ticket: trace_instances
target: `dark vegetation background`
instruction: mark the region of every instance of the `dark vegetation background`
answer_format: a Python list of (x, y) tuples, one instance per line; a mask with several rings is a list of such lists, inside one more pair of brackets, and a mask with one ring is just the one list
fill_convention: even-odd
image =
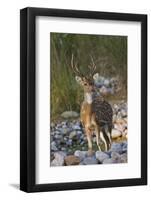
[(127, 36), (116, 36), (94, 35), (77, 34), (57, 33), (50, 33), (50, 43), (51, 53), (50, 57), (51, 69), (51, 119), (57, 119), (63, 111), (72, 110), (79, 112), (81, 102), (83, 98), (83, 92), (81, 87), (77, 84), (75, 80), (74, 75), (71, 69), (71, 57), (73, 53), (74, 59), (78, 64), (83, 72), (86, 73), (88, 69), (87, 66), (91, 63), (90, 55), (92, 56), (97, 67), (97, 72), (102, 76), (110, 78), (114, 77), (118, 77), (122, 88), (118, 94), (109, 97), (110, 99), (123, 98), (127, 98)]

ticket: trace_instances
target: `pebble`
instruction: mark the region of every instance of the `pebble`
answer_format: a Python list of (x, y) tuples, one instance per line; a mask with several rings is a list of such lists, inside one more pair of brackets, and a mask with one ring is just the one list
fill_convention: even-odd
[(58, 147), (57, 149), (56, 144), (53, 140), (53, 142), (51, 142), (51, 150), (56, 151), (58, 151)]
[(76, 137), (77, 134), (76, 131), (72, 131), (71, 133), (70, 131), (69, 138), (72, 139), (75, 137)]
[(109, 155), (101, 151), (97, 151), (95, 154), (97, 160), (101, 163), (106, 159), (109, 158)]
[(113, 142), (111, 146), (110, 152), (111, 151), (112, 152), (116, 152), (121, 154), (122, 152), (122, 147), (121, 143), (117, 143)]
[(64, 164), (64, 159), (66, 155), (65, 153), (61, 152), (57, 152), (55, 153), (54, 154), (54, 158), (51, 163), (51, 166), (63, 166)]
[(92, 157), (87, 157), (83, 160), (83, 164), (86, 165), (91, 165), (98, 164), (98, 162), (96, 158)]
[(122, 150), (123, 153), (127, 152), (127, 143), (123, 143)]
[(57, 134), (53, 136), (56, 137), (54, 138), (60, 140), (64, 137), (61, 136), (63, 135)]
[(67, 119), (70, 118), (75, 118), (79, 117), (79, 113), (78, 113), (74, 111), (66, 111), (62, 113), (61, 116), (62, 117)]
[(116, 152), (112, 152), (111, 155), (112, 160), (113, 160), (117, 163), (121, 162), (120, 161), (120, 154)]
[(79, 157), (80, 161), (81, 161), (86, 157), (87, 153), (87, 151), (84, 151), (76, 150), (74, 154), (75, 156)]
[(121, 163), (127, 163), (127, 153), (125, 153), (121, 155), (120, 158)]
[(113, 139), (120, 137), (122, 134), (122, 132), (116, 129), (112, 129), (111, 135)]
[(80, 162), (80, 158), (74, 155), (68, 155), (70, 156), (66, 156), (65, 159), (65, 164), (69, 166), (70, 165), (78, 165)]
[(112, 164), (116, 162), (111, 158), (108, 158), (104, 160), (103, 163), (104, 164)]

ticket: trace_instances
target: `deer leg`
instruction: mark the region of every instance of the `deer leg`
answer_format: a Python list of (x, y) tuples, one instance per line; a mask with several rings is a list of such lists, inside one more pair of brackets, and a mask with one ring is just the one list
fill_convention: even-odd
[(103, 142), (105, 146), (105, 151), (109, 150), (108, 149), (107, 144), (107, 142), (102, 131), (100, 131), (100, 137)]
[(98, 128), (97, 127), (95, 131), (96, 133), (96, 140), (99, 151), (101, 151), (100, 140), (100, 136), (99, 132), (100, 132)]
[(88, 144), (88, 154), (90, 157), (93, 153), (92, 148), (92, 144), (91, 131), (88, 129), (86, 129), (86, 132)]
[(109, 127), (105, 127), (105, 131), (107, 134), (107, 135), (109, 142), (109, 148), (111, 148), (111, 142), (112, 144), (111, 135), (111, 128)]
[(91, 135), (87, 135), (88, 145), (88, 154), (90, 157), (93, 153), (92, 148), (92, 144)]

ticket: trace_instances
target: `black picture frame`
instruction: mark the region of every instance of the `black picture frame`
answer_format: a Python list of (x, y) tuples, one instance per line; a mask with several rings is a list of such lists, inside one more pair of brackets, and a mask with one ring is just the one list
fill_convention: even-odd
[[(21, 9), (20, 14), (20, 190), (27, 192), (33, 192), (54, 191), (63, 190), (86, 189), (94, 188), (117, 187), (125, 186), (142, 185), (147, 185), (147, 15), (139, 14), (114, 13), (108, 12), (100, 12), (76, 10), (51, 9), (45, 8), (35, 8), (29, 7), (27, 8)], [(36, 78), (35, 71), (36, 73), (35, 56), (36, 58), (35, 51), (35, 25), (35, 20), (37, 16), (47, 16), (62, 17), (75, 18), (92, 19), (115, 20), (135, 22), (141, 22), (141, 90), (141, 157), (141, 178), (124, 179), (116, 180), (106, 180), (82, 182), (77, 182), (50, 184), (35, 184), (35, 176), (36, 169), (35, 156), (36, 152), (35, 147), (35, 140), (36, 134), (35, 123), (35, 110), (36, 112), (35, 104), (36, 100), (35, 87)]]

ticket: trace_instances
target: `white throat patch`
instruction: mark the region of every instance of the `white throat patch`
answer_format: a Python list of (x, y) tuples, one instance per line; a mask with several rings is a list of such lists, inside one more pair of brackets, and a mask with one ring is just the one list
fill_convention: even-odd
[(85, 93), (85, 101), (89, 104), (93, 103), (92, 102), (92, 94), (90, 93)]

